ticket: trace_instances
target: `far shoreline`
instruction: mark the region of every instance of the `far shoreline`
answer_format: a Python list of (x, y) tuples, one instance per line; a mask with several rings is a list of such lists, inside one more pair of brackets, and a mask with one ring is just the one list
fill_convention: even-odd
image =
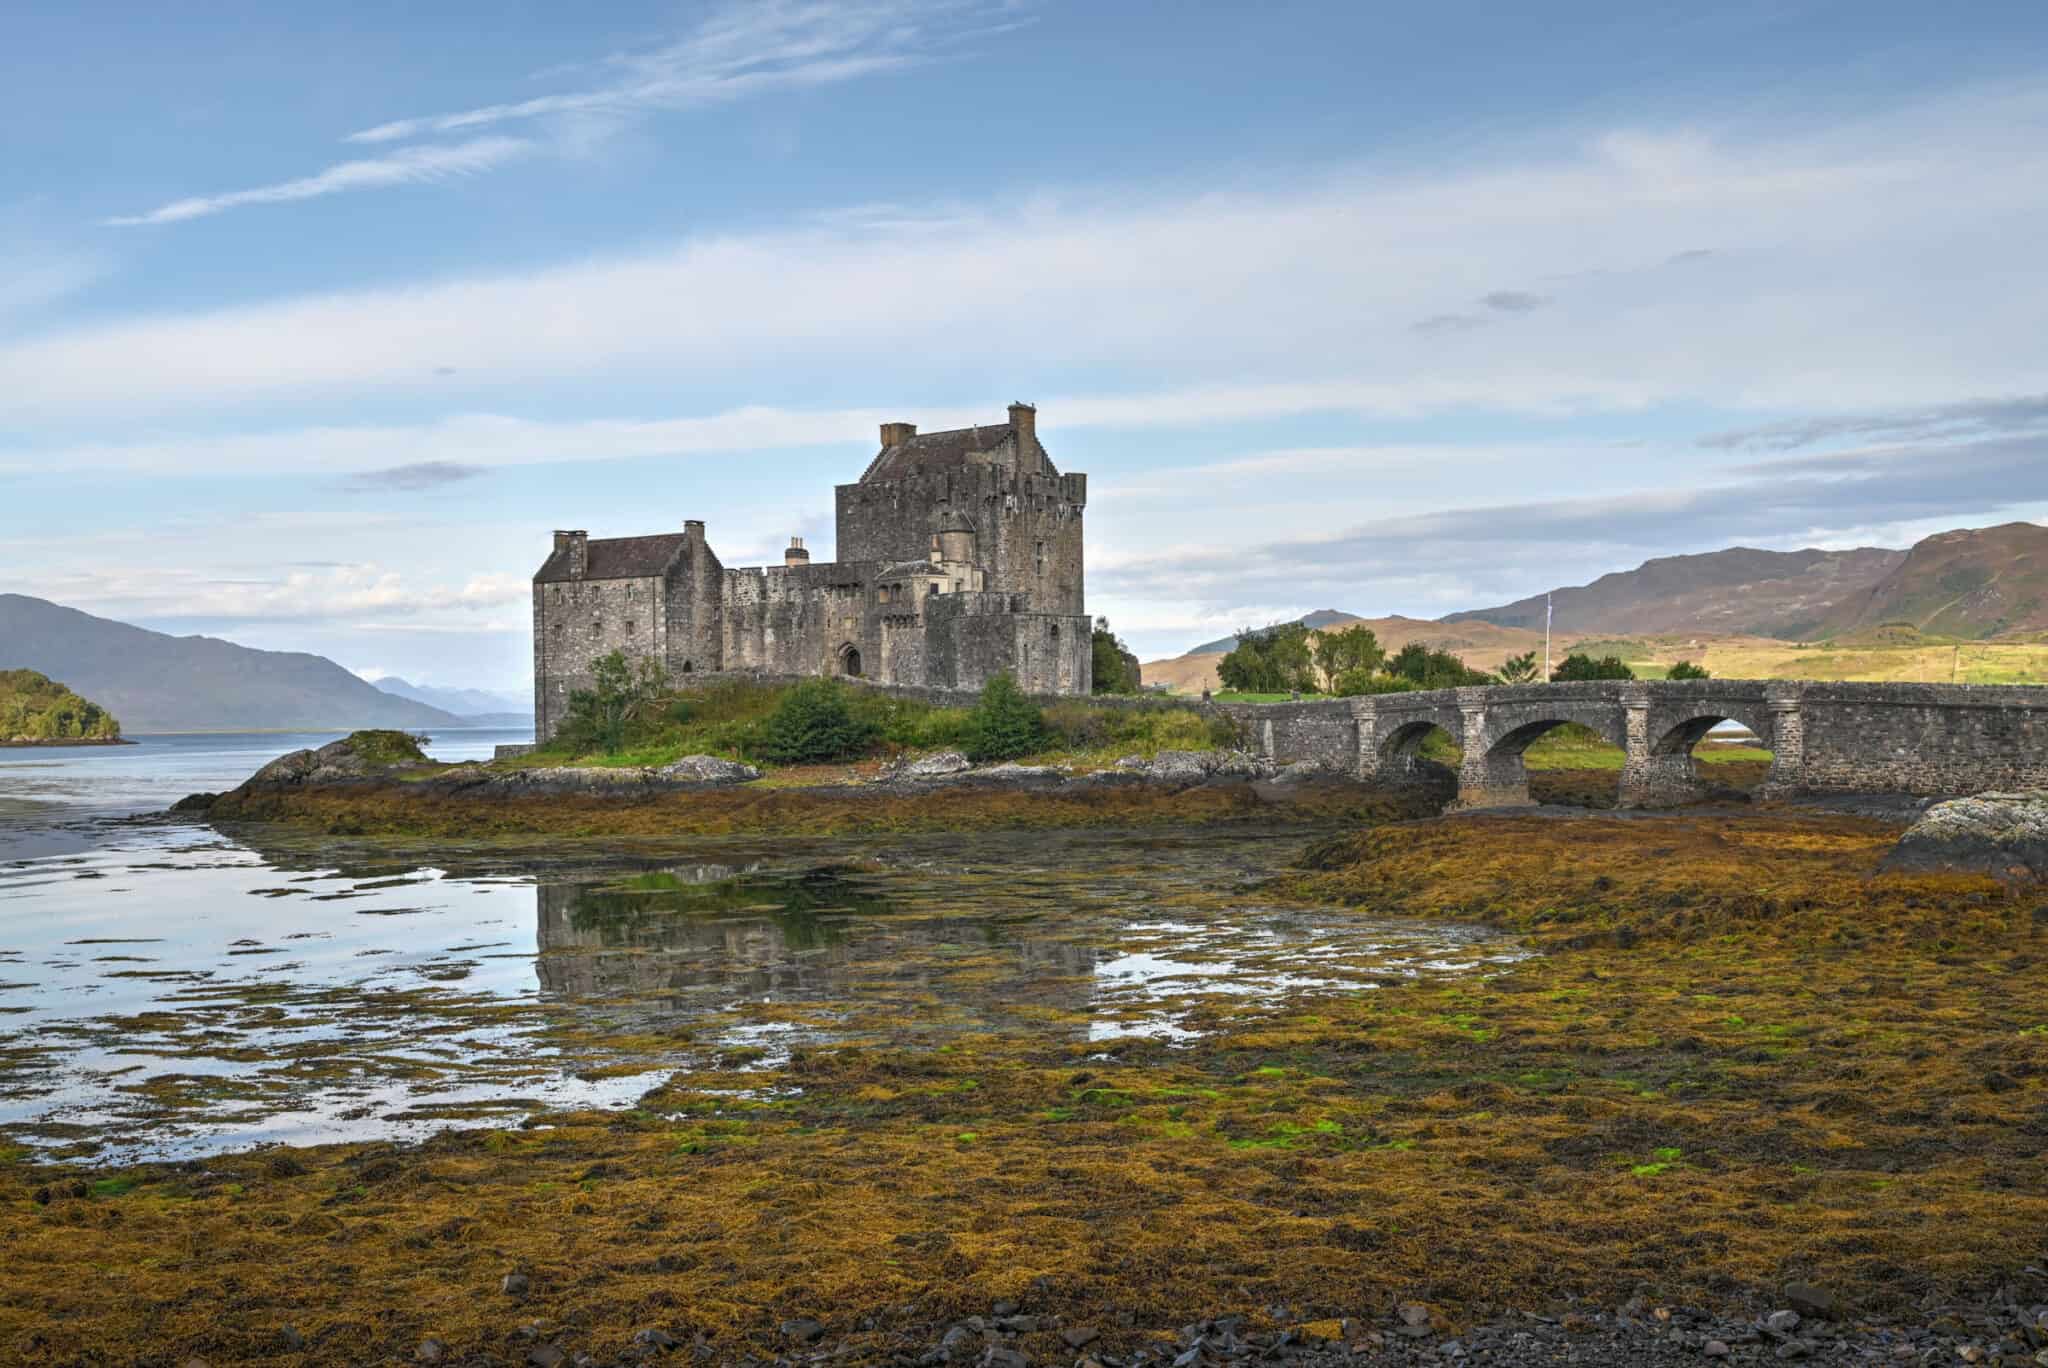
[(0, 749), (41, 749), (135, 745), (139, 743), (126, 737), (106, 738), (73, 738), (0, 740)]

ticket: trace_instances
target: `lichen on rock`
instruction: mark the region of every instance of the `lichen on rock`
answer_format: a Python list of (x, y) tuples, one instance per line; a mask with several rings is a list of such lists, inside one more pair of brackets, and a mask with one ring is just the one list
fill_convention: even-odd
[(1901, 837), (1884, 862), (1885, 869), (1985, 873), (2010, 883), (2048, 882), (2048, 789), (2005, 793), (1989, 792), (1937, 803), (1920, 816)]

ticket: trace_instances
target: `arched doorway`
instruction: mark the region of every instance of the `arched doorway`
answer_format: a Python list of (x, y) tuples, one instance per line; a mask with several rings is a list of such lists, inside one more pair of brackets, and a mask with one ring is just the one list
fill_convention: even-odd
[(841, 647), (838, 654), (839, 673), (847, 677), (862, 677), (862, 660), (859, 650), (849, 642)]

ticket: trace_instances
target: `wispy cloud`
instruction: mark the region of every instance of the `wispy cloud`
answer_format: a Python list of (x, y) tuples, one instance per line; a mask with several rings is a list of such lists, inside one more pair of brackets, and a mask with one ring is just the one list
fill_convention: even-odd
[(488, 137), (455, 144), (434, 144), (396, 150), (388, 155), (339, 163), (310, 176), (236, 191), (178, 199), (141, 214), (106, 219), (106, 226), (138, 226), (179, 222), (209, 216), (247, 205), (285, 203), (363, 189), (441, 182), (491, 170), (539, 150), (539, 145), (529, 140), (509, 137)]
[(364, 471), (350, 477), (346, 486), (351, 492), (418, 491), (479, 478), (487, 472), (477, 466), (442, 460), (430, 460)]
[(905, 68), (1011, 13), (1015, 7), (982, 0), (868, 0), (864, 3), (820, 3), (815, 0), (752, 0), (719, 8), (687, 37), (649, 53), (613, 56), (603, 64), (614, 78), (588, 88), (428, 116), (392, 120), (348, 135), (352, 143), (379, 144), (521, 121), (592, 115), (624, 115), (734, 101), (772, 91), (832, 84)]
[(1822, 415), (1709, 435), (1700, 439), (1701, 446), (1729, 450), (1787, 451), (1842, 438), (1894, 440), (1960, 437), (1992, 433), (2048, 431), (2048, 394), (2018, 398), (1973, 400), (1915, 410)]

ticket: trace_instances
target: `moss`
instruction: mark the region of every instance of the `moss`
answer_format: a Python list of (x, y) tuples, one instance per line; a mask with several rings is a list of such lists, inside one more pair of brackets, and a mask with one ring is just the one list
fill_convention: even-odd
[(353, 732), (345, 739), (349, 749), (366, 764), (378, 767), (395, 768), (429, 763), (429, 759), (421, 747), (419, 738), (402, 731), (386, 729), (367, 729)]

